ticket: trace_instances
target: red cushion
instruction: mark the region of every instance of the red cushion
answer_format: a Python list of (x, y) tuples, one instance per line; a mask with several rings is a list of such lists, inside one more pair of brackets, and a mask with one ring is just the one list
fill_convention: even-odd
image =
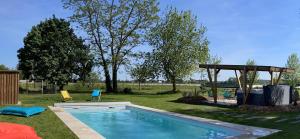
[(0, 139), (33, 139), (41, 139), (36, 133), (32, 127), (24, 125), (10, 123), (0, 122)]

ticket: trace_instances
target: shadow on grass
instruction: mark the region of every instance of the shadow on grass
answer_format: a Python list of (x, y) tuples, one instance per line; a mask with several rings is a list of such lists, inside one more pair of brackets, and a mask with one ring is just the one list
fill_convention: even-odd
[(158, 95), (165, 95), (174, 94), (181, 93), (181, 91), (174, 91), (176, 92), (172, 91), (163, 91), (155, 93)]
[(177, 94), (179, 93), (168, 92), (170, 91), (158, 92), (153, 92), (153, 93), (138, 91), (133, 91), (130, 93), (118, 92), (114, 93), (116, 92), (112, 93), (108, 93), (106, 94), (119, 95), (138, 95), (136, 96), (140, 95), (144, 95), (148, 96), (147, 95), (151, 96), (155, 96), (156, 94), (156, 96), (167, 95)]
[(190, 102), (192, 103), (186, 102), (182, 102), (177, 99), (178, 100), (172, 100), (168, 102), (179, 103), (184, 104), (197, 105), (208, 106), (212, 106), (222, 108), (236, 108), (239, 106), (235, 105), (225, 105), (217, 103), (218, 104), (212, 103), (210, 103), (206, 101), (201, 101), (194, 103), (196, 102)]

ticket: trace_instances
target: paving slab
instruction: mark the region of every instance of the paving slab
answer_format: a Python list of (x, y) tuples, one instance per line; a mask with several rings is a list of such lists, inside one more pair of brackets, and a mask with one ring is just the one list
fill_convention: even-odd
[(277, 123), (283, 122), (289, 120), (289, 118), (282, 118), (284, 119), (280, 119), (276, 121), (274, 122)]
[(293, 119), (298, 119), (296, 120), (300, 119), (300, 115), (297, 116)]
[(295, 124), (300, 123), (300, 120), (298, 120), (290, 122), (291, 124)]
[(244, 119), (250, 120), (255, 119), (262, 119), (264, 117), (260, 116), (252, 116)]
[(265, 121), (275, 119), (279, 117), (273, 116), (266, 116), (268, 117), (262, 117), (264, 118), (260, 120), (262, 121)]
[(238, 118), (242, 118), (248, 115), (246, 114), (241, 114), (237, 115), (231, 117)]
[(228, 115), (226, 116), (231, 115), (233, 114), (229, 112), (216, 112), (219, 114)]

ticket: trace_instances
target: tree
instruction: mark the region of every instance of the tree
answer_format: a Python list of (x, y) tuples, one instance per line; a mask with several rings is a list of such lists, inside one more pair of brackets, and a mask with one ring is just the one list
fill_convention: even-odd
[[(208, 64), (212, 64), (217, 65), (222, 63), (222, 58), (216, 55), (210, 55), (209, 54), (208, 59), (206, 63)], [(214, 75), (215, 76), (213, 71), (210, 70), (210, 73), (213, 79)], [(202, 72), (206, 73), (206, 69), (202, 69), (201, 68)]]
[(84, 74), (91, 71), (92, 59), (89, 54), (89, 50), (88, 46), (84, 45), (84, 41), (76, 36), (72, 28), (70, 28), (70, 23), (63, 19), (59, 19), (54, 16), (54, 17), (41, 22), (37, 25), (32, 27), (31, 31), (27, 35), (24, 39), (24, 48), (18, 49), (18, 55), (19, 61), (18, 68), (24, 73), (24, 78), (29, 79), (34, 79), (45, 80), (52, 84), (57, 84), (63, 90), (63, 86), (75, 76), (79, 76), (79, 78), (83, 78)]
[(229, 77), (227, 81), (226, 80), (227, 84), (229, 84), (231, 86), (237, 86), (237, 82), (238, 82), (236, 77)]
[(96, 72), (90, 72), (86, 78), (86, 80), (88, 83), (88, 84), (93, 86), (95, 83), (99, 83), (100, 81), (100, 77), (98, 73)]
[[(128, 58), (134, 53), (133, 49), (143, 42), (144, 35), (147, 31), (158, 18), (157, 13), (159, 10), (157, 0), (75, 0), (64, 0), (64, 7), (68, 9), (74, 10), (74, 14), (71, 18), (71, 21), (78, 23), (83, 30), (87, 33), (90, 43), (91, 43), (97, 58), (97, 63), (103, 68), (105, 77), (106, 89), (109, 92), (118, 90), (117, 81), (117, 76), (120, 66), (129, 64)], [(112, 81), (113, 86), (111, 86), (111, 77)], [(112, 70), (109, 70), (110, 66)], [(110, 73), (112, 73), (112, 78), (110, 74)]]
[(299, 72), (300, 74), (300, 63), (298, 55), (296, 53), (292, 53), (294, 54), (291, 54), (288, 58), (287, 62), (285, 66), (288, 68), (291, 68), (295, 70), (295, 72), (293, 73), (287, 73), (283, 74), (283, 78), (286, 83), (294, 87), (296, 86), (299, 81), (300, 76)]
[[(247, 75), (247, 79), (248, 81), (246, 82), (250, 82), (250, 79), (251, 81), (254, 77), (254, 83), (258, 83), (259, 78), (259, 74), (256, 70), (256, 74), (254, 74), (254, 71), (249, 71)], [(248, 59), (246, 63), (246, 65), (248, 65), (252, 66), (256, 65), (256, 62), (254, 60)]]
[(2, 64), (0, 64), (0, 70), (11, 70), (9, 68)]
[(216, 55), (210, 55), (208, 58), (207, 64), (215, 64), (215, 65), (223, 63), (222, 62), (222, 58)]
[(144, 62), (140, 64), (140, 63), (135, 64), (135, 66), (130, 69), (130, 76), (137, 81), (138, 81), (139, 86), (139, 90), (141, 90), (141, 82), (145, 82), (147, 79), (151, 79), (155, 78), (155, 71), (158, 71), (155, 68), (155, 67), (151, 58), (151, 54), (149, 53), (147, 53), (145, 57), (146, 57)]
[(176, 90), (176, 80), (179, 80), (189, 75), (198, 68), (197, 64), (207, 60), (208, 50), (208, 42), (204, 34), (206, 30), (205, 26), (197, 27), (197, 21), (196, 17), (192, 15), (190, 11), (179, 12), (175, 9), (171, 8), (165, 16), (151, 31), (149, 35), (149, 44), (154, 47), (153, 54), (154, 59), (157, 61), (157, 65), (160, 65), (161, 69), (160, 73), (169, 81), (171, 81), (173, 85), (172, 91), (175, 92)]
[[(247, 74), (247, 83), (251, 83), (252, 81), (252, 79), (254, 79), (253, 83), (258, 83), (259, 81), (259, 74), (257, 70), (256, 73), (253, 71), (248, 71)], [(254, 60), (248, 59), (246, 63), (246, 65), (251, 66), (255, 66), (256, 64), (256, 62)], [(244, 85), (243, 78), (244, 80), (243, 71), (242, 72), (241, 70), (239, 79), (241, 82), (241, 86), (242, 86)], [(248, 100), (243, 101), (245, 102)]]

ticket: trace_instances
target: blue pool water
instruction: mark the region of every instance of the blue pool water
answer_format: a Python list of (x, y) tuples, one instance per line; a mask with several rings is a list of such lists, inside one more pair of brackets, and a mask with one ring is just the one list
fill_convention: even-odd
[(108, 139), (220, 139), (239, 135), (243, 132), (233, 129), (207, 123), (199, 122), (191, 120), (176, 117), (160, 113), (153, 112), (146, 110), (138, 108), (127, 106), (129, 107), (103, 108), (93, 108), (93, 107), (73, 109), (65, 109), (75, 117)]

